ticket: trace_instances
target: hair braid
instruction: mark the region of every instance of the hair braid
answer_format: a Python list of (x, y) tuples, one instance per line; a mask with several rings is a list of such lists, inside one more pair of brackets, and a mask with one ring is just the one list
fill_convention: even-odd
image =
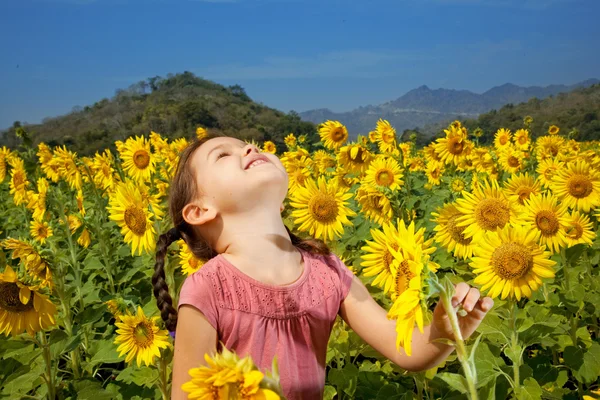
[(173, 305), (173, 301), (169, 293), (164, 268), (164, 262), (169, 245), (175, 241), (181, 238), (181, 234), (177, 228), (172, 228), (167, 233), (160, 235), (157, 244), (156, 260), (154, 269), (154, 273), (152, 277), (153, 291), (157, 301), (157, 306), (168, 330), (174, 333), (177, 323), (177, 311)]

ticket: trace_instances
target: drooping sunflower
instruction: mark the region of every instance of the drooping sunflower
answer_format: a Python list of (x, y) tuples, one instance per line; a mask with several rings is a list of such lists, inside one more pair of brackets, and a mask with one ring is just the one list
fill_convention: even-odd
[(116, 222), (121, 228), (121, 232), (124, 236), (124, 241), (132, 246), (132, 255), (136, 253), (141, 254), (145, 251), (150, 252), (154, 251), (155, 247), (155, 232), (152, 221), (153, 214), (148, 209), (148, 204), (144, 199), (140, 190), (133, 181), (127, 181), (116, 184), (115, 192), (109, 197), (109, 207), (110, 219)]
[(291, 193), (295, 191), (298, 187), (304, 187), (306, 180), (310, 178), (312, 174), (310, 170), (306, 166), (299, 163), (295, 165), (289, 163), (285, 166), (288, 174), (288, 186)]
[(435, 150), (442, 162), (447, 165), (449, 164), (458, 165), (459, 161), (468, 155), (472, 147), (472, 142), (469, 141), (465, 133), (462, 129), (455, 129), (452, 127), (444, 131), (447, 133), (445, 138), (436, 139)]
[(94, 182), (97, 187), (101, 189), (110, 190), (114, 185), (116, 181), (114, 168), (112, 167), (114, 160), (113, 156), (109, 149), (105, 149), (103, 153), (101, 154), (96, 153), (93, 162), (93, 167), (95, 172), (94, 177)]
[(393, 191), (398, 190), (404, 182), (402, 179), (403, 175), (400, 166), (396, 160), (390, 157), (377, 156), (370, 164), (366, 172), (365, 179), (365, 183), (381, 188), (386, 187)]
[(428, 163), (432, 162), (436, 162), (441, 163), (442, 161), (440, 157), (435, 148), (435, 143), (430, 143), (430, 144), (424, 147), (423, 150), (424, 155), (427, 162)]
[(382, 288), (385, 294), (391, 294), (394, 287), (394, 277), (392, 269), (392, 265), (394, 257), (390, 249), (398, 250), (399, 244), (396, 239), (397, 235), (397, 231), (392, 223), (385, 223), (381, 229), (371, 229), (371, 235), (373, 240), (366, 240), (366, 245), (360, 249), (366, 253), (362, 255), (362, 261), (361, 266), (363, 266), (362, 274), (366, 277), (376, 276), (371, 285)]
[(523, 174), (513, 174), (508, 180), (504, 182), (504, 190), (506, 195), (511, 202), (512, 203), (517, 202), (522, 205), (525, 205), (525, 201), (529, 199), (531, 195), (536, 195), (541, 193), (541, 186), (540, 181), (527, 173)]
[(332, 150), (337, 150), (347, 141), (348, 137), (348, 132), (346, 127), (338, 121), (334, 121), (328, 120), (319, 126), (318, 130), (322, 141), (325, 147)]
[(183, 273), (187, 276), (191, 275), (198, 270), (203, 266), (205, 262), (196, 258), (190, 250), (188, 246), (182, 239), (177, 241), (179, 248), (180, 265)]
[(497, 150), (501, 150), (505, 148), (510, 145), (512, 134), (510, 130), (502, 128), (500, 128), (495, 134), (494, 142), (494, 146)]
[(90, 234), (87, 228), (84, 228), (77, 241), (78, 244), (85, 248), (88, 248), (91, 243), (91, 239)]
[(436, 162), (428, 162), (426, 169), (426, 175), (428, 179), (428, 183), (431, 185), (441, 185), (441, 179), (443, 171), (443, 164)]
[(535, 146), (537, 160), (540, 162), (549, 158), (554, 158), (558, 156), (565, 150), (563, 146), (564, 144), (564, 139), (559, 136), (540, 136), (536, 141), (536, 148)]
[(499, 162), (503, 170), (511, 174), (516, 173), (520, 171), (524, 168), (524, 160), (522, 151), (510, 145), (504, 147), (502, 151), (500, 151), (499, 158)]
[(360, 173), (364, 172), (369, 166), (372, 156), (368, 149), (363, 145), (359, 143), (352, 143), (345, 146), (341, 147), (337, 155), (337, 160), (339, 165), (351, 172)]
[(155, 171), (155, 156), (151, 151), (150, 146), (150, 142), (146, 140), (143, 136), (137, 136), (134, 138), (130, 137), (124, 143), (122, 148), (119, 152), (120, 156), (123, 161), (123, 168), (127, 174), (129, 176), (138, 182), (144, 182), (150, 180), (151, 176)]
[(578, 211), (573, 211), (564, 218), (567, 245), (570, 247), (580, 243), (585, 243), (591, 246), (593, 241), (596, 237), (596, 234), (593, 228), (593, 224), (590, 220), (589, 216)]
[(400, 152), (397, 148), (396, 135), (396, 131), (387, 120), (379, 119), (376, 126), (376, 135), (375, 135), (378, 146), (381, 153), (388, 153), (397, 154)]
[(50, 299), (38, 291), (36, 287), (29, 286), (21, 282), (18, 278), (16, 273), (10, 266), (6, 266), (4, 272), (0, 274), (0, 334), (16, 336), (25, 331), (32, 336), (37, 332), (46, 329), (55, 324), (56, 307)]
[(77, 154), (68, 150), (65, 146), (55, 148), (54, 155), (55, 161), (58, 165), (58, 175), (62, 178), (69, 184), (72, 189), (80, 190), (82, 185), (82, 176), (78, 164)]
[(525, 211), (523, 215), (523, 220), (530, 228), (540, 232), (540, 243), (545, 244), (552, 253), (558, 253), (560, 249), (566, 245), (564, 218), (566, 216), (567, 208), (564, 204), (559, 205), (557, 199), (551, 194), (532, 195), (525, 203)]
[(435, 241), (443, 245), (448, 251), (453, 253), (455, 257), (459, 257), (465, 259), (472, 257), (473, 253), (473, 247), (472, 238), (467, 238), (464, 234), (465, 226), (457, 226), (457, 220), (465, 214), (458, 210), (454, 204), (448, 203), (432, 214), (437, 225), (433, 230), (436, 232)]
[(512, 295), (518, 300), (522, 297), (531, 297), (532, 292), (537, 290), (542, 283), (541, 278), (552, 278), (556, 275), (552, 267), (557, 263), (550, 259), (551, 253), (538, 243), (540, 233), (536, 230), (532, 230), (527, 227), (519, 225), (514, 226), (508, 225), (497, 231), (486, 232), (479, 245), (474, 247), (474, 256), (470, 265), (477, 276), (473, 282), (482, 286), (480, 290), (493, 298), (500, 296), (504, 299)]
[(600, 205), (600, 173), (591, 167), (584, 160), (579, 160), (575, 162), (567, 163), (566, 167), (558, 171), (554, 176), (550, 186), (554, 194), (565, 204), (570, 208), (585, 212)]
[(113, 342), (118, 345), (119, 358), (126, 354), (125, 362), (130, 363), (135, 359), (137, 365), (141, 366), (143, 362), (147, 366), (154, 364), (154, 357), (160, 357), (160, 349), (170, 347), (168, 340), (168, 331), (160, 329), (157, 325), (158, 317), (154, 317), (150, 318), (146, 317), (141, 307), (138, 306), (136, 315), (121, 315), (119, 320), (115, 322), (117, 336)]
[(564, 162), (559, 161), (555, 159), (550, 158), (539, 162), (536, 171), (539, 176), (539, 180), (542, 184), (544, 186), (548, 188), (553, 180), (554, 175), (560, 170), (564, 167)]
[(463, 192), (463, 198), (456, 201), (456, 208), (464, 214), (456, 220), (458, 226), (464, 226), (465, 230), (463, 232), (464, 236), (473, 239), (473, 243), (476, 245), (482, 237), (486, 231), (494, 231), (498, 228), (502, 228), (507, 224), (511, 224), (517, 222), (519, 215), (519, 211), (516, 204), (510, 202), (498, 185), (497, 181), (492, 180), (491, 185), (486, 178), (478, 187), (474, 187), (472, 193)]
[(265, 375), (257, 369), (250, 356), (241, 359), (234, 353), (223, 347), (222, 352), (213, 355), (205, 354), (206, 365), (188, 370), (191, 379), (182, 385), (182, 389), (189, 394), (187, 398), (204, 400), (215, 399), (279, 400), (279, 394), (271, 389), (280, 390), (279, 383), (279, 373), (274, 359), (272, 373), (268, 373), (270, 380), (278, 387), (267, 389), (261, 385)]
[(10, 189), (10, 193), (13, 197), (14, 204), (18, 206), (23, 203), (27, 201), (27, 186), (29, 186), (23, 160), (17, 157), (15, 157), (12, 161), (11, 179), (9, 185)]
[(38, 251), (29, 243), (15, 239), (9, 239), (2, 241), (1, 245), (6, 249), (12, 250), (12, 259), (19, 259), (25, 266), (27, 273), (32, 277), (39, 281), (39, 287), (53, 287), (52, 274), (48, 263), (46, 259), (42, 258)]
[(333, 155), (326, 151), (322, 150), (318, 150), (313, 153), (314, 163), (317, 167), (320, 174), (326, 174), (328, 168), (335, 168), (337, 164), (336, 163), (336, 159)]
[(559, 127), (555, 125), (551, 125), (548, 129), (548, 134), (551, 135), (557, 135), (559, 133), (560, 129)]
[(390, 222), (393, 215), (393, 212), (390, 201), (384, 193), (369, 185), (363, 184), (356, 190), (356, 199), (360, 205), (362, 213), (369, 219), (381, 225)]
[(424, 159), (418, 156), (413, 158), (412, 158), (408, 161), (409, 171), (411, 172), (415, 172), (424, 171), (426, 168), (426, 164)]
[(47, 238), (51, 237), (53, 234), (53, 230), (49, 225), (47, 221), (32, 220), (30, 223), (30, 231), (31, 237), (39, 243), (44, 244)]
[(520, 129), (515, 132), (513, 139), (515, 145), (519, 150), (523, 151), (527, 151), (529, 149), (530, 143), (529, 131), (526, 129)]
[(348, 205), (347, 200), (352, 197), (352, 193), (348, 193), (347, 189), (341, 188), (335, 184), (327, 183), (325, 177), (321, 176), (316, 183), (313, 179), (307, 179), (305, 187), (298, 187), (290, 197), (290, 205), (296, 209), (291, 214), (300, 231), (308, 231), (313, 237), (327, 241), (330, 241), (342, 235), (344, 230), (343, 225), (352, 225), (347, 217), (357, 215)]
[(274, 143), (271, 141), (265, 141), (263, 144), (263, 146), (262, 151), (265, 152), (273, 154), (275, 154), (277, 150), (275, 143)]

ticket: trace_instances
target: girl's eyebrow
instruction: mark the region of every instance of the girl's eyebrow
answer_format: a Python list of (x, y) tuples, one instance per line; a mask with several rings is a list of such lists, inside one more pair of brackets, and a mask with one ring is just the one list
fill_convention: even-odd
[[(208, 160), (212, 152), (220, 148), (231, 146), (232, 145), (225, 143), (223, 143), (216, 146), (212, 149), (211, 149), (207, 155), (206, 159)], [(244, 147), (246, 145), (245, 142), (240, 142), (240, 147)]]

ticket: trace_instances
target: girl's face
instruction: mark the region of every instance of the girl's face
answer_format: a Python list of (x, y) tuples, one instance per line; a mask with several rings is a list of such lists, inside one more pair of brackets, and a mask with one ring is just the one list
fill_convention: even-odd
[(220, 213), (233, 213), (247, 211), (253, 209), (257, 206), (268, 207), (274, 207), (278, 210), (287, 193), (288, 183), (288, 175), (278, 157), (272, 154), (260, 152), (257, 147), (235, 138), (225, 137), (218, 137), (209, 140), (197, 149), (191, 159), (191, 166), (196, 176), (196, 182), (202, 197), (202, 203), (213, 206)]

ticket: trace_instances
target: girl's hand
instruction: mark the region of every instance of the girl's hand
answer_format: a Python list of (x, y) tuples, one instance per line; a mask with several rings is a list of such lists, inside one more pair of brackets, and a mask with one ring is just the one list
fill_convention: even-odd
[[(458, 320), (463, 339), (469, 338), (479, 325), (489, 310), (493, 307), (494, 301), (489, 297), (481, 298), (479, 290), (470, 286), (463, 282), (455, 285), (455, 293), (452, 299), (452, 305), (455, 307), (462, 304), (462, 308), (468, 313), (464, 317), (458, 316)], [(434, 335), (438, 338), (445, 338), (454, 339), (453, 330), (445, 309), (442, 303), (439, 301), (434, 310), (432, 325)]]

